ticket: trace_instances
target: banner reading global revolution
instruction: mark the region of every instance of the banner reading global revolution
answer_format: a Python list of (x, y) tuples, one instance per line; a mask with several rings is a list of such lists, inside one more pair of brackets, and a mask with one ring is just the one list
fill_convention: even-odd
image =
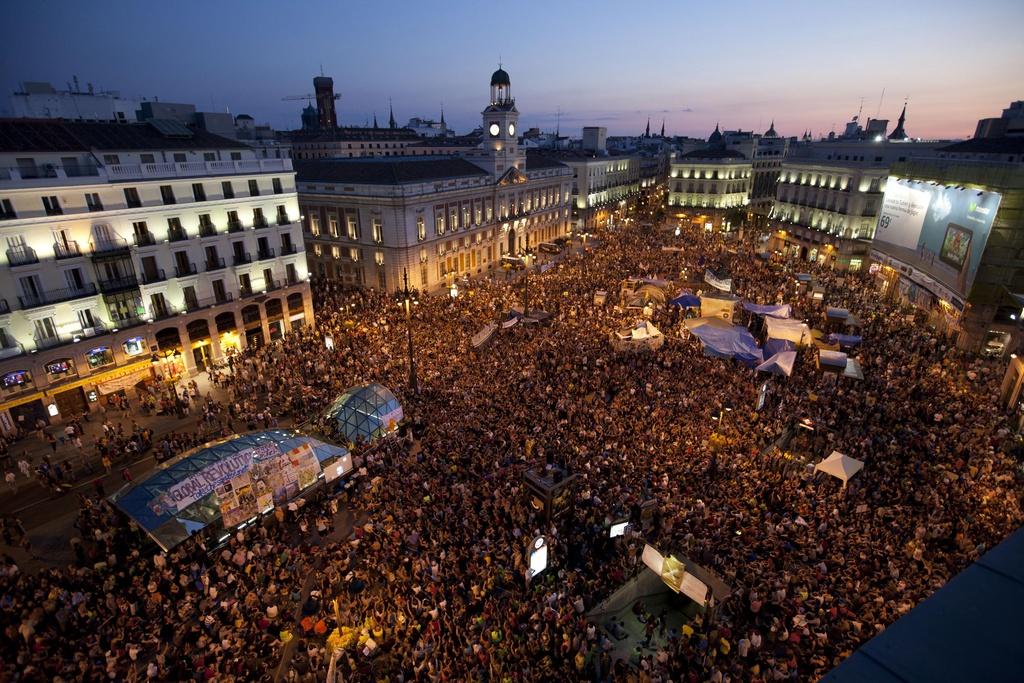
[(248, 449), (228, 456), (208, 466), (184, 480), (169, 488), (160, 499), (160, 504), (163, 509), (172, 513), (181, 511), (196, 501), (211, 493), (216, 487), (248, 470), (252, 462), (252, 450)]

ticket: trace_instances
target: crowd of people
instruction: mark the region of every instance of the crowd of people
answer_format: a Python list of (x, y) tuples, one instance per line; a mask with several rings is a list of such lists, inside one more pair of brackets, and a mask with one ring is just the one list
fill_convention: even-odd
[[(259, 680), (322, 681), (331, 673), (343, 681), (642, 681), (646, 682), (815, 680), (1024, 522), (1011, 430), (996, 398), (1001, 368), (965, 353), (878, 294), (867, 277), (810, 267), (829, 304), (848, 308), (862, 319), (864, 343), (854, 352), (865, 373), (864, 381), (822, 374), (812, 349), (802, 350), (791, 378), (772, 378), (764, 410), (754, 410), (761, 377), (738, 363), (705, 356), (697, 340), (682, 338), (680, 311), (656, 307), (651, 320), (671, 338), (656, 352), (614, 352), (608, 334), (637, 321), (637, 311), (594, 303), (594, 290), (616, 291), (624, 277), (651, 276), (681, 282), (682, 272), (714, 267), (730, 273), (737, 294), (754, 303), (792, 303), (795, 317), (823, 327), (825, 308), (798, 293), (792, 271), (694, 228), (678, 236), (651, 226), (602, 231), (597, 246), (569, 253), (546, 273), (529, 275), (530, 306), (551, 313), (550, 323), (503, 328), (486, 348), (474, 349), (469, 340), (485, 323), (502, 321), (522, 302), (524, 277), (473, 280), (456, 296), (421, 296), (411, 308), (419, 393), (408, 385), (405, 307), (395, 295), (315, 283), (316, 327), (300, 330), (271, 345), (242, 352), (216, 380), (233, 399), (203, 409), (224, 433), (274, 427), (282, 418), (338, 438), (322, 409), (350, 386), (378, 381), (398, 394), (417, 438), (351, 444), (356, 467), (343, 500), (355, 527), (345, 539), (330, 535), (339, 499), (327, 497), (273, 515), (271, 524), (237, 533), (222, 550), (199, 538), (157, 554), (103, 502), (84, 496), (76, 565), (29, 575), (6, 558), (0, 590), (3, 670), (14, 680)], [(667, 554), (686, 555), (720, 577), (732, 592), (712, 615), (700, 614), (680, 629), (664, 628), (664, 615), (645, 615), (648, 632), (623, 655), (615, 637), (585, 615), (642, 568), (640, 555), (647, 542)], [(549, 523), (526, 494), (523, 472), (552, 462), (578, 474), (569, 513)], [(780, 458), (817, 461), (835, 448), (866, 462), (847, 488), (804, 467), (779, 467)], [(550, 566), (536, 578), (527, 576), (527, 542), (539, 534), (548, 539)], [(770, 446), (798, 419), (817, 426), (783, 454)], [(624, 537), (608, 539), (610, 522), (627, 517), (634, 523)], [(172, 452), (196, 443), (186, 435), (153, 445)], [(712, 419), (724, 404), (734, 408), (728, 421)]]

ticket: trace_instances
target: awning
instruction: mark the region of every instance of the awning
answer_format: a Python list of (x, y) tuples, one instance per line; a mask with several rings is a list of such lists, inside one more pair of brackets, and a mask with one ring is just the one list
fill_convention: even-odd
[(151, 363), (146, 363), (146, 367), (141, 367), (127, 374), (97, 384), (97, 389), (100, 394), (109, 394), (128, 389), (144, 379), (152, 376)]

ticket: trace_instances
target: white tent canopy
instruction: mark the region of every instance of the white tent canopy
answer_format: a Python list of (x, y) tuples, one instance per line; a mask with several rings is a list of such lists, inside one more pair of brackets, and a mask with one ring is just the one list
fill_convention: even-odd
[(774, 374), (782, 374), (788, 377), (791, 376), (797, 356), (797, 351), (782, 351), (777, 353), (756, 367), (756, 371)]
[(809, 327), (804, 323), (798, 320), (778, 318), (769, 316), (765, 318), (767, 328), (768, 338), (788, 340), (800, 345), (809, 344), (812, 338)]
[(813, 470), (823, 472), (839, 479), (843, 482), (844, 488), (852, 477), (864, 467), (864, 462), (850, 457), (837, 451), (833, 451), (828, 457), (815, 465)]

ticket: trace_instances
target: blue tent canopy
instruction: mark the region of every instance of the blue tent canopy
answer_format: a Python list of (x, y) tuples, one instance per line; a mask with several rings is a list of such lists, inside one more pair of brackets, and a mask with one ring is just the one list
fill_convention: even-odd
[(760, 305), (748, 302), (744, 302), (743, 307), (746, 311), (759, 315), (786, 318), (790, 317), (791, 313), (791, 306), (788, 304), (782, 304)]
[(834, 344), (838, 344), (841, 346), (852, 347), (861, 343), (863, 338), (858, 335), (849, 335), (834, 333), (828, 336), (829, 343)]
[(763, 351), (766, 358), (773, 356), (780, 352), (790, 350), (795, 350), (796, 347), (794, 343), (788, 340), (770, 338), (764, 343)]
[(690, 294), (684, 294), (673, 299), (668, 303), (685, 308), (692, 308), (699, 307), (701, 303), (700, 297)]
[(706, 355), (721, 358), (733, 358), (745, 364), (760, 364), (763, 360), (762, 351), (757, 345), (753, 337), (745, 327), (732, 325), (725, 327), (715, 325), (706, 324), (692, 327), (692, 333), (701, 340)]

